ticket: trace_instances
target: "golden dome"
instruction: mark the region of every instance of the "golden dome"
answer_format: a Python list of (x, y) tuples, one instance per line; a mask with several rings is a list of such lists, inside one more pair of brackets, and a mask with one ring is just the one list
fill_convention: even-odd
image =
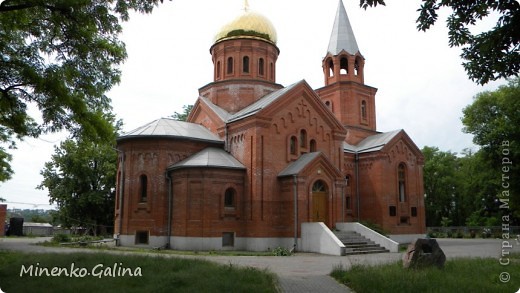
[(246, 11), (234, 20), (223, 27), (215, 36), (215, 42), (226, 39), (230, 39), (244, 37), (249, 37), (263, 39), (275, 44), (277, 41), (277, 34), (273, 25), (269, 19), (260, 14), (248, 11)]

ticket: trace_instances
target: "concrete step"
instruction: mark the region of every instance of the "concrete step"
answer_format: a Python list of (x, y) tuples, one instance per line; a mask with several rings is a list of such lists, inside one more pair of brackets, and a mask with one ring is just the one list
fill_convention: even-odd
[(345, 245), (346, 249), (345, 251), (346, 255), (364, 254), (389, 252), (388, 250), (368, 239), (358, 233), (351, 231), (335, 231), (334, 233), (339, 240)]
[(354, 255), (367, 254), (384, 253), (389, 252), (388, 250), (384, 249), (382, 250), (369, 250), (351, 251), (347, 251), (346, 250), (345, 255)]

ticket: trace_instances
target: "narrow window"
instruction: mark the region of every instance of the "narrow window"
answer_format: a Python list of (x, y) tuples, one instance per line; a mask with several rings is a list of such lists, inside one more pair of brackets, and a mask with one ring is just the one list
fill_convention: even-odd
[(300, 147), (306, 147), (307, 138), (307, 134), (306, 130), (303, 130), (303, 128), (300, 132)]
[(262, 76), (264, 75), (264, 59), (262, 58), (260, 58), (258, 63), (258, 67), (259, 75)]
[(364, 99), (361, 103), (361, 111), (362, 119), (366, 120), (367, 118), (367, 104), (365, 100)]
[(295, 155), (296, 155), (297, 151), (296, 153), (297, 140), (295, 136), (292, 136), (290, 139), (290, 154)]
[(235, 206), (235, 195), (236, 193), (234, 189), (233, 188), (229, 188), (227, 189), (226, 189), (224, 197), (224, 207), (227, 208), (234, 208)]
[(135, 244), (148, 244), (149, 240), (149, 235), (148, 231), (136, 231), (135, 238)]
[(329, 59), (328, 64), (329, 70), (328, 75), (329, 73), (329, 77), (335, 76), (334, 75), (334, 65), (332, 59)]
[(248, 56), (244, 56), (243, 59), (243, 73), (249, 73), (249, 58)]
[(348, 61), (346, 57), (342, 57), (344, 58), (341, 58), (340, 63), (340, 74), (348, 74)]
[(389, 215), (393, 217), (395, 217), (397, 213), (396, 212), (396, 206), (389, 206)]
[(405, 173), (405, 168), (404, 164), (400, 163), (398, 169), (398, 183), (399, 201), (401, 202), (405, 202), (406, 200), (406, 195), (405, 191), (406, 187)]
[(233, 73), (233, 69), (234, 65), (233, 62), (233, 58), (231, 57), (230, 56), (227, 60), (227, 74), (231, 74)]
[(220, 61), (217, 62), (216, 75), (217, 79), (220, 79), (221, 71), (221, 65)]
[(313, 139), (311, 139), (310, 142), (310, 152), (316, 152), (317, 150), (316, 141)]
[(140, 198), (140, 202), (147, 202), (147, 176), (145, 175), (141, 175), (140, 178), (140, 187), (139, 192)]
[(411, 207), (411, 216), (413, 217), (417, 217), (417, 207)]

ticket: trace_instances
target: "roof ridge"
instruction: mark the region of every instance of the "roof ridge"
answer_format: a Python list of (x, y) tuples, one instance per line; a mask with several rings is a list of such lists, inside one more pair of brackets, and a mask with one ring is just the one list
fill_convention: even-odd
[(292, 89), (297, 85), (306, 81), (302, 78), (301, 80), (290, 85), (274, 91), (265, 95), (253, 103), (245, 107), (239, 111), (231, 115), (226, 122), (233, 122), (250, 116), (256, 113), (265, 108), (271, 104), (279, 98)]

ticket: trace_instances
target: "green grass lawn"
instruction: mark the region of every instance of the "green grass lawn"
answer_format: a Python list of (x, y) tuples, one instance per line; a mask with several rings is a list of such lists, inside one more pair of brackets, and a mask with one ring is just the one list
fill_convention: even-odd
[[(369, 292), (398, 292), (402, 293), (409, 292), (455, 292), (459, 293), (468, 292), (504, 292), (513, 293), (518, 291), (520, 287), (520, 260), (518, 255), (510, 259), (511, 263), (507, 265), (501, 265), (498, 259), (486, 258), (473, 259), (463, 258), (446, 261), (444, 269), (432, 268), (413, 270), (403, 268), (401, 262), (378, 266), (370, 266), (354, 265), (351, 269), (346, 271), (340, 268), (335, 269), (330, 276), (343, 283), (358, 293)], [(508, 273), (512, 279), (505, 283), (500, 281), (500, 276), (503, 272)]]
[[(276, 292), (276, 277), (271, 273), (252, 268), (241, 268), (231, 265), (224, 266), (201, 260), (184, 259), (172, 257), (168, 258), (157, 256), (116, 255), (104, 253), (39, 254), (27, 254), (14, 252), (0, 251), (0, 288), (5, 292), (129, 292)], [(48, 274), (52, 275), (54, 267), (59, 268), (54, 271), (55, 275), (59, 274), (62, 276), (47, 276), (44, 268), (48, 269)], [(132, 272), (135, 276), (130, 276), (128, 271)], [(30, 275), (32, 266), (32, 277)], [(84, 272), (86, 276), (81, 277)], [(125, 276), (120, 276), (125, 272)]]

